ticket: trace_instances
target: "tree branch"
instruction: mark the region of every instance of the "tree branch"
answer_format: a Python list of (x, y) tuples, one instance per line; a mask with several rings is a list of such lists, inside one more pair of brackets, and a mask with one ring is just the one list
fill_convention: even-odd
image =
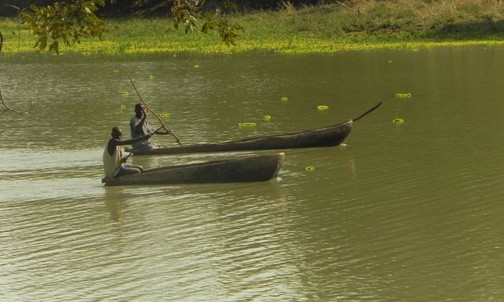
[(20, 111), (12, 108), (7, 105), (2, 96), (1, 89), (0, 92), (0, 101), (2, 106), (4, 107), (0, 114), (1, 115), (9, 111), (16, 112), (14, 113), (21, 114), (30, 114), (34, 107), (35, 106), (33, 102), (30, 99), (30, 106), (28, 110), (26, 111)]

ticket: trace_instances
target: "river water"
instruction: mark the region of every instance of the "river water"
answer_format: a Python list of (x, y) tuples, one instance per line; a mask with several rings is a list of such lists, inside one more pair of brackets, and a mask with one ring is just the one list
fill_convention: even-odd
[[(503, 174), (504, 47), (461, 47), (353, 52), (324, 55), (297, 55), (155, 56), (124, 59), (62, 56), (0, 57), (0, 90), (7, 105), (19, 111), (27, 110), (31, 101), (35, 106), (30, 114), (4, 112), (0, 117), (0, 300), (5, 301), (370, 301), (499, 301), (504, 299), (504, 188), (499, 185)], [(383, 101), (381, 107), (357, 123), (343, 146), (286, 151), (286, 161), (277, 179), (267, 182), (240, 184), (104, 187), (100, 182), (102, 175), (101, 156), (112, 126), (120, 126), (126, 134), (137, 96), (127, 76), (132, 76), (142, 97), (158, 115), (162, 115), (183, 144), (220, 141), (250, 136), (305, 130), (348, 120)], [(147, 168), (243, 155), (233, 153), (177, 156), (134, 157), (132, 161)], [(153, 140), (162, 145), (177, 145), (171, 137), (153, 136)], [(255, 123), (255, 127), (239, 127), (240, 123)]]

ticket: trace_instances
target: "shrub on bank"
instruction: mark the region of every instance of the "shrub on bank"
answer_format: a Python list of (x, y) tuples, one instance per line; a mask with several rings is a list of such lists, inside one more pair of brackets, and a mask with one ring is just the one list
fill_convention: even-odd
[[(130, 18), (122, 20), (114, 19), (107, 20), (109, 30), (102, 41), (95, 39), (88, 39), (74, 46), (62, 50), (84, 53), (126, 54), (137, 53), (177, 53), (181, 52), (224, 53), (255, 51), (276, 52), (330, 52), (352, 49), (416, 46), (439, 43), (473, 43), (485, 40), (492, 44), (501, 43), (504, 31), (504, 2), (496, 0), (356, 0), (315, 6), (295, 7), (286, 2), (282, 9), (277, 11), (264, 10), (232, 15), (231, 20), (242, 25), (246, 29), (237, 40), (237, 46), (228, 47), (222, 44), (216, 33), (204, 34), (198, 31), (186, 35), (182, 30), (175, 30), (170, 20), (165, 18)], [(0, 19), (0, 30), (4, 36), (3, 53), (34, 52), (35, 38), (13, 19)]]

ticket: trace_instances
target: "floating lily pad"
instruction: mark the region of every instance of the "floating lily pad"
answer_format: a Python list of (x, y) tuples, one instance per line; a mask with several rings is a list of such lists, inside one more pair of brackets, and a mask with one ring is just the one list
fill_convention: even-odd
[(412, 97), (412, 94), (410, 93), (396, 93), (395, 96), (397, 99), (408, 99)]
[(251, 128), (256, 127), (257, 124), (254, 122), (240, 122), (239, 125), (240, 128)]
[(316, 166), (310, 165), (308, 166), (306, 166), (305, 169), (306, 172), (314, 172), (316, 170), (315, 167)]
[(405, 122), (403, 118), (395, 118), (391, 121), (397, 125), (399, 124), (403, 124)]
[(329, 106), (325, 105), (319, 105), (318, 107), (317, 105), (317, 110), (320, 111), (324, 111), (329, 109)]

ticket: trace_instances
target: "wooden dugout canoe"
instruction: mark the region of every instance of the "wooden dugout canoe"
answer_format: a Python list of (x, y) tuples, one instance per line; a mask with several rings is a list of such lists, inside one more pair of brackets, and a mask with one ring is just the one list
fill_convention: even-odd
[(214, 183), (222, 183), (245, 182), (267, 181), (276, 177), (284, 161), (285, 153), (274, 153), (276, 154), (256, 155), (234, 159), (210, 161), (199, 163), (188, 164), (157, 168), (143, 171), (143, 173), (118, 177), (101, 179), (103, 183), (108, 186), (129, 185), (175, 184)]
[(267, 136), (260, 136), (237, 140), (218, 143), (197, 144), (191, 145), (172, 147), (164, 147), (151, 150), (133, 151), (133, 155), (164, 155), (190, 153), (224, 152), (235, 151), (270, 150), (322, 147), (329, 147), (336, 146), (342, 143), (351, 132), (354, 122), (378, 108), (382, 103), (382, 101), (368, 111), (356, 118), (330, 126), (306, 131)]

